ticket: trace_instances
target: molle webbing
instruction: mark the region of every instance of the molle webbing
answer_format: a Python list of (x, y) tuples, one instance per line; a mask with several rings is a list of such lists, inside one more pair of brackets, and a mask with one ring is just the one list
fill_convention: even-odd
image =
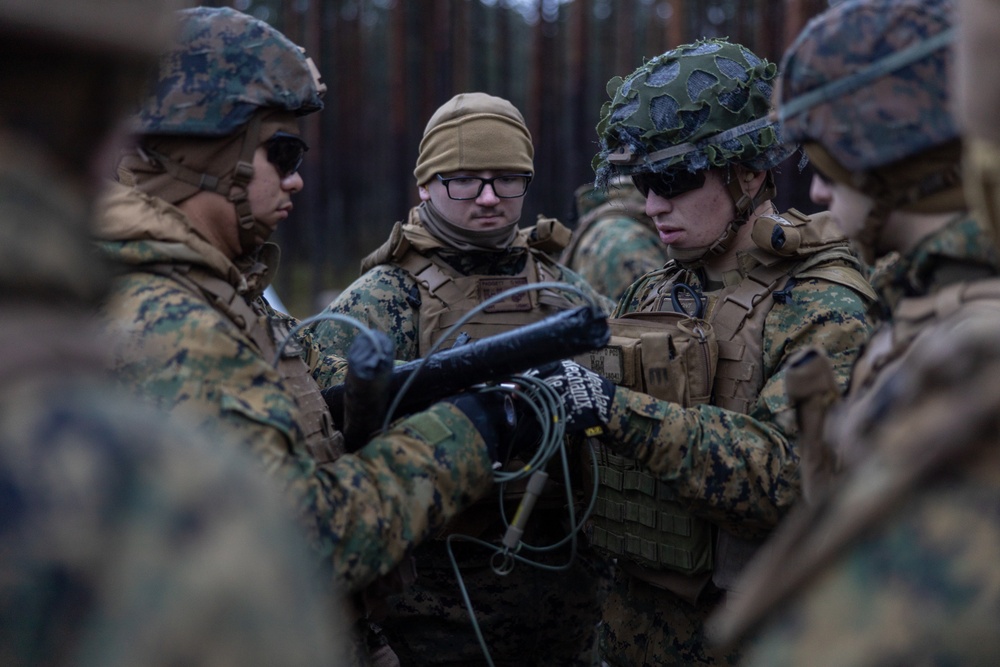
[[(146, 267), (149, 271), (172, 279), (196, 293), (202, 294), (216, 310), (222, 313), (248, 337), (254, 342), (265, 362), (270, 364), (277, 352), (276, 340), (285, 338), (289, 331), (286, 322), (271, 319), (266, 311), (253, 308), (230, 283), (200, 268), (168, 264)], [(344, 453), (343, 436), (333, 428), (332, 418), (318, 386), (301, 356), (301, 349), (293, 338), (286, 344), (275, 369), (288, 389), (292, 393), (301, 413), (299, 425), (303, 432), (305, 447), (318, 464), (333, 462)]]
[[(613, 557), (623, 557), (636, 566), (629, 571), (635, 576), (687, 598), (696, 598), (706, 583), (714, 561), (714, 529), (711, 524), (692, 515), (678, 502), (668, 486), (635, 460), (615, 455), (607, 448), (593, 441), (598, 457), (597, 481), (599, 492), (591, 524), (593, 546)], [(577, 361), (605, 375), (620, 385), (686, 406), (710, 402), (719, 351), (711, 327), (707, 322), (680, 313), (659, 311), (627, 313), (622, 317), (609, 320), (612, 336), (606, 348), (577, 357)]]
[[(542, 251), (529, 250), (524, 268), (516, 275), (463, 275), (433, 253), (436, 242), (423, 238), (420, 247), (407, 238), (404, 226), (398, 222), (388, 242), (364, 261), (362, 268), (392, 261), (413, 276), (420, 290), (421, 306), (418, 314), (419, 356), (425, 356), (443, 334), (455, 323), (485, 300), (514, 286), (557, 280), (558, 270)], [(574, 304), (560, 294), (550, 291), (531, 290), (509, 297), (478, 313), (462, 325), (461, 331), (472, 341), (508, 332), (512, 329), (539, 321), (552, 314), (573, 308)], [(498, 525), (496, 518), (496, 501), (484, 498), (478, 501), (453, 521), (438, 537), (457, 532), (469, 535), (481, 535)], [(550, 479), (536, 507), (540, 510), (563, 510), (566, 504), (561, 485)], [(505, 502), (517, 502), (523, 494), (523, 489), (511, 484), (504, 492)], [(538, 236), (543, 244), (552, 242), (553, 227), (545, 225)], [(530, 228), (520, 232), (530, 246), (532, 242), (526, 238), (531, 232)], [(507, 465), (506, 470), (517, 469), (523, 464)]]
[[(411, 249), (398, 262), (399, 266), (412, 275), (420, 289), (422, 301), (419, 317), (419, 354), (424, 357), (445, 331), (485, 300), (513, 287), (555, 279), (556, 273), (533, 252), (529, 252), (524, 269), (514, 276), (463, 275), (432, 254), (424, 255)], [(537, 322), (546, 316), (572, 307), (572, 303), (561, 295), (547, 290), (524, 292), (505, 299), (476, 314), (462, 326), (462, 330), (473, 341), (506, 332), (514, 328)]]
[(670, 488), (634, 460), (616, 456), (607, 447), (599, 447), (597, 453), (599, 494), (592, 520), (592, 543), (595, 548), (615, 557), (624, 557), (646, 568), (657, 570), (666, 568), (691, 576), (711, 571), (713, 562), (713, 528), (711, 524), (693, 516), (675, 501)]
[[(758, 248), (752, 255), (759, 262), (736, 284), (709, 295), (705, 328), (713, 334), (719, 353), (712, 381), (712, 405), (747, 415), (764, 386), (763, 363), (764, 324), (775, 301), (771, 296), (786, 289), (792, 279), (820, 278), (851, 287), (874, 299), (874, 293), (857, 271), (858, 261), (847, 251), (845, 241), (829, 231), (828, 219), (817, 220), (791, 211), (787, 216), (767, 216), (754, 222)], [(688, 513), (671, 494), (671, 489), (635, 461), (614, 456), (602, 448), (599, 452), (599, 496), (594, 520), (595, 546), (642, 566), (629, 571), (635, 576), (685, 597), (706, 570), (713, 570), (712, 578), (718, 586), (729, 589), (758, 544), (739, 539)], [(621, 303), (638, 300), (640, 312), (628, 313), (629, 319), (654, 320), (657, 314), (673, 314), (672, 287), (690, 275), (673, 260), (660, 270), (649, 274), (629, 291)], [(651, 574), (668, 569), (685, 576), (683, 586), (663, 583), (671, 581)], [(633, 383), (648, 374), (649, 359), (638, 360), (643, 370), (632, 372)], [(693, 405), (674, 396), (666, 398), (687, 407)]]

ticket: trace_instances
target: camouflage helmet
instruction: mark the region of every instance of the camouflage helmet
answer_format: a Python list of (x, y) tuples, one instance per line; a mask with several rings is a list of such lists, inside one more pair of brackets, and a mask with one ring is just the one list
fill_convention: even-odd
[(0, 36), (8, 35), (40, 41), (70, 44), (81, 50), (139, 54), (156, 57), (168, 42), (175, 26), (172, 11), (190, 3), (172, 0), (0, 0)]
[(859, 172), (878, 168), (957, 139), (958, 130), (949, 109), (949, 75), (952, 32), (950, 15), (953, 9), (951, 0), (849, 0), (839, 3), (810, 21), (784, 55), (776, 96), (779, 120), (786, 140), (820, 145), (846, 172)]
[(723, 39), (709, 39), (677, 47), (647, 62), (623, 80), (618, 76), (608, 83), (608, 92), (612, 99), (603, 106), (601, 119), (597, 127), (601, 149), (593, 163), (598, 185), (606, 185), (611, 177), (647, 171), (663, 172), (680, 168), (692, 172), (738, 164), (758, 172), (770, 169), (788, 157), (794, 148), (780, 144), (775, 126), (768, 118), (776, 66), (757, 56), (748, 49)]
[(180, 11), (180, 30), (173, 48), (161, 57), (157, 85), (140, 107), (135, 129), (139, 134), (215, 137), (233, 134), (248, 122), (259, 108), (272, 108), (286, 110), (302, 115), (323, 109), (322, 97), (325, 88), (313, 63), (296, 44), (265, 22), (227, 7), (215, 8), (199, 7)]

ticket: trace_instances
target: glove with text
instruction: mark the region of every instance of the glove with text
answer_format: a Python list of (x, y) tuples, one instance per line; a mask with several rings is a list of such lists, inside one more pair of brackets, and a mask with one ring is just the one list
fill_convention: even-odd
[(566, 413), (566, 431), (573, 433), (583, 433), (589, 436), (594, 436), (602, 434), (610, 418), (610, 408), (617, 386), (606, 378), (570, 360), (563, 360), (559, 362), (527, 371), (525, 375), (537, 377), (556, 391), (564, 405)]

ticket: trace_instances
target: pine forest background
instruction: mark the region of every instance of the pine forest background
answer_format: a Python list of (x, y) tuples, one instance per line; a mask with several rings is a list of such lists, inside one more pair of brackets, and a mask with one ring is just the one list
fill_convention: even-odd
[[(574, 189), (594, 178), (590, 163), (596, 149), (595, 129), (610, 77), (627, 75), (644, 61), (672, 47), (704, 37), (727, 37), (775, 63), (810, 17), (827, 8), (827, 0), (235, 0), (200, 4), (232, 6), (269, 22), (305, 48), (317, 64), (328, 88), (324, 110), (305, 119), (303, 129), (310, 147), (302, 171), (306, 189), (296, 197), (296, 209), (275, 237), (282, 247), (282, 264), (274, 287), (293, 315), (307, 317), (356, 277), (360, 259), (384, 241), (392, 227), (418, 200), (412, 173), (423, 128), (436, 108), (458, 92), (480, 91), (507, 98), (522, 111), (534, 139), (536, 173), (525, 202), (522, 224), (531, 224), (540, 212), (572, 223)], [(815, 211), (808, 199), (808, 172), (800, 173), (794, 157), (783, 164), (778, 175), (779, 207)]]

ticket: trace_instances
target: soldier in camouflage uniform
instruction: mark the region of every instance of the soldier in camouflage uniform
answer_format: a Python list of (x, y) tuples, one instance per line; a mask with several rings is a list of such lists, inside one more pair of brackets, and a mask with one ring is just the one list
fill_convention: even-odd
[(316, 581), (315, 566), (300, 531), (294, 529), (283, 502), (248, 460), (192, 433), (111, 386), (104, 374), (106, 341), (89, 322), (109, 286), (111, 272), (94, 258), (88, 235), (93, 168), (120, 115), (139, 92), (173, 23), (169, 4), (128, 0), (0, 0), (0, 247), (0, 636), (0, 663), (6, 667), (75, 665), (84, 667), (198, 665), (342, 665), (340, 621)]
[[(524, 196), (533, 173), (532, 139), (519, 111), (507, 100), (480, 93), (458, 94), (438, 109), (426, 126), (414, 174), (422, 203), (411, 210), (406, 223), (397, 223), (388, 242), (362, 262), (363, 275), (340, 294), (327, 311), (349, 315), (392, 337), (397, 360), (410, 360), (427, 355), (452, 323), (491, 296), (512, 287), (547, 281), (565, 282), (584, 291), (585, 296), (610, 310), (611, 304), (591, 289), (579, 276), (550, 259), (546, 251), (562, 249), (557, 236), (569, 233), (556, 221), (540, 218), (535, 228), (517, 229)], [(495, 665), (588, 665), (592, 662), (604, 568), (581, 550), (572, 567), (561, 572), (544, 571), (521, 564), (503, 578), (490, 568), (490, 552), (479, 545), (457, 544), (462, 577)], [(484, 664), (483, 653), (460, 595), (444, 538), (423, 545), (416, 553), (418, 580), (405, 595), (395, 598), (385, 628), (405, 664)], [(500, 333), (584, 303), (578, 294), (547, 289), (511, 297), (474, 316), (461, 330), (473, 340)], [(533, 513), (525, 543), (550, 545), (567, 536), (565, 494), (550, 483), (550, 494)], [(499, 542), (504, 530), (495, 499), (463, 514), (447, 531)], [(316, 327), (326, 349), (345, 350), (356, 333), (332, 321)], [(569, 561), (568, 548), (531, 557), (553, 567)]]
[(560, 258), (560, 262), (583, 277), (596, 291), (613, 299), (619, 299), (630, 285), (643, 275), (663, 266), (668, 259), (666, 246), (661, 243), (652, 219), (645, 214), (645, 200), (628, 177), (611, 179), (606, 188), (598, 188), (590, 184), (582, 185), (574, 194), (579, 217), (571, 239)]
[(879, 279), (880, 295), (892, 318), (874, 337), (853, 372), (849, 395), (827, 413), (814, 461), (819, 475), (810, 478), (809, 505), (790, 517), (774, 539), (770, 561), (748, 567), (745, 597), (714, 621), (721, 641), (758, 632), (748, 665), (996, 664), (1000, 654), (995, 628), (1000, 618), (1000, 541), (1000, 461), (997, 457), (1000, 296), (996, 251), (986, 229), (966, 209), (960, 177), (958, 131), (950, 109), (954, 3), (950, 0), (849, 0), (813, 19), (785, 54), (778, 110), (788, 137), (804, 141), (806, 151), (830, 182), (814, 184), (814, 192), (825, 193), (840, 222), (872, 257), (896, 250), (900, 256)]
[[(272, 310), (260, 296), (274, 271), (278, 248), (264, 242), (292, 208), (290, 197), (304, 186), (297, 171), (306, 147), (299, 136), (298, 116), (320, 110), (323, 87), (313, 65), (293, 43), (265, 23), (228, 8), (197, 8), (180, 13), (180, 34), (174, 46), (161, 58), (158, 82), (135, 118), (138, 147), (124, 155), (119, 167), (135, 187), (116, 186), (103, 202), (97, 233), (102, 251), (122, 267), (105, 314), (109, 329), (122, 337), (114, 351), (116, 371), (126, 384), (197, 426), (221, 429), (253, 455), (287, 495), (336, 581), (349, 593), (357, 594), (401, 563), (413, 547), (491, 487), (491, 452), (497, 443), (490, 419), (475, 401), (448, 401), (400, 422), (355, 453), (346, 455), (320, 391), (343, 365), (342, 359), (321, 355), (306, 336), (290, 332), (297, 322)], [(384, 646), (372, 646), (379, 664), (392, 664), (394, 658)]]
[(843, 386), (856, 355), (869, 334), (868, 311), (874, 296), (858, 271), (859, 264), (825, 214), (811, 218), (794, 210), (779, 216), (770, 203), (775, 191), (770, 171), (788, 155), (767, 115), (775, 66), (727, 40), (705, 40), (668, 51), (608, 87), (614, 98), (605, 105), (599, 127), (602, 149), (595, 161), (598, 185), (627, 174), (646, 195), (646, 207), (672, 257), (663, 269), (647, 274), (630, 288), (613, 315), (611, 347), (582, 359), (607, 379), (566, 361), (562, 372), (540, 374), (564, 393), (572, 413), (581, 410), (605, 429), (599, 451), (598, 504), (593, 521), (593, 544), (617, 559), (616, 580), (603, 612), (601, 656), (609, 665), (733, 664), (740, 647), (721, 649), (708, 645), (704, 623), (710, 612), (736, 590), (734, 583), (742, 567), (799, 497), (797, 429), (784, 387), (791, 359), (801, 350), (817, 345), (834, 360), (834, 381)]

